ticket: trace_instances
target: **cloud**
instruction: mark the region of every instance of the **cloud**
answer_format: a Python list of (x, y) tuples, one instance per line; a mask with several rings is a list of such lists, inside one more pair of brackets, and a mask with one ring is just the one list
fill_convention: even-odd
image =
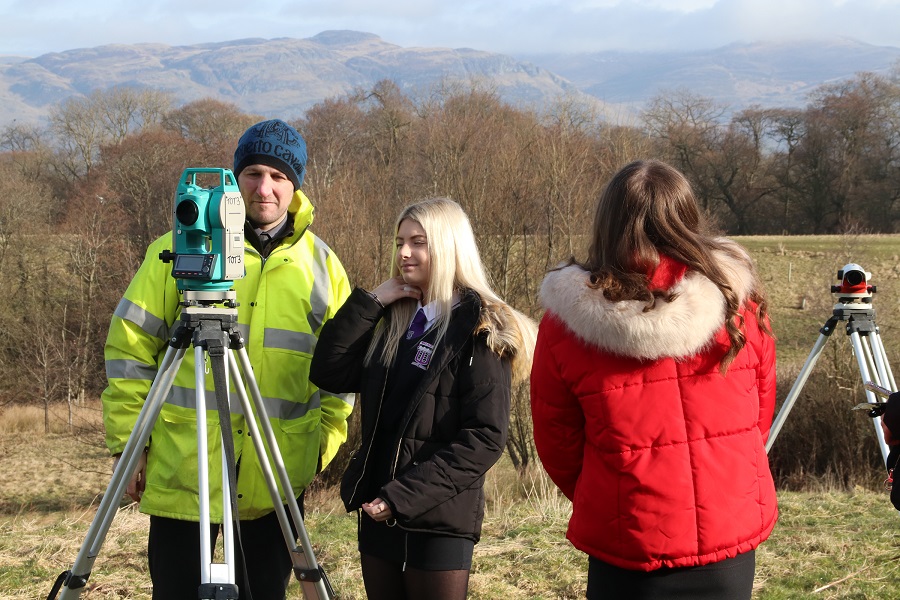
[(698, 10), (710, 8), (716, 4), (718, 0), (584, 0), (573, 4), (573, 8), (577, 11), (589, 9), (615, 9), (631, 7), (638, 7), (667, 12), (690, 13)]
[(154, 42), (183, 45), (247, 38), (310, 37), (324, 30), (345, 29), (369, 32), (402, 46), (443, 47), (467, 47), (513, 54), (615, 50), (684, 50), (712, 48), (732, 43), (787, 38), (818, 38), (849, 37), (880, 45), (900, 46), (900, 3), (896, 0), (492, 0), (396, 0), (390, 3), (375, 3), (368, 0), (260, 0), (249, 5), (245, 0), (166, 0), (157, 3), (95, 0), (0, 0), (0, 54), (36, 55), (47, 52), (114, 43)]

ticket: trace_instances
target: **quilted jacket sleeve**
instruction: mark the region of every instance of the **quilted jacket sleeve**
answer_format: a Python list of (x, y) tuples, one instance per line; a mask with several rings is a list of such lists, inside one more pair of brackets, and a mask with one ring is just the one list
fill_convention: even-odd
[[(327, 466), (336, 455), (341, 444), (347, 439), (348, 429), (347, 421), (353, 408), (353, 401), (352, 396), (341, 395), (341, 390), (319, 386), (321, 393), (322, 420), (321, 455), (321, 468)], [(342, 265), (335, 255), (330, 254), (328, 263), (328, 274), (331, 283), (329, 287), (332, 293), (329, 299), (328, 318), (327, 324), (335, 316), (350, 294), (350, 287), (347, 275)]]
[(574, 498), (576, 484), (581, 473), (585, 440), (584, 427), (585, 421), (581, 406), (566, 384), (561, 374), (559, 360), (554, 351), (554, 346), (559, 340), (563, 324), (549, 311), (542, 320), (537, 340), (531, 376), (531, 399), (534, 436), (536, 448), (544, 468), (553, 481), (570, 500)]
[(362, 391), (362, 375), (364, 368), (363, 362), (377, 324), (384, 310), (361, 288), (355, 288), (334, 317), (323, 326), (318, 340), (310, 367), (310, 379), (315, 385), (339, 393), (358, 393)]
[(760, 353), (760, 363), (758, 369), (759, 409), (759, 417), (758, 426), (763, 436), (763, 443), (767, 442), (772, 424), (776, 401), (776, 359), (775, 340), (757, 329), (759, 337)]

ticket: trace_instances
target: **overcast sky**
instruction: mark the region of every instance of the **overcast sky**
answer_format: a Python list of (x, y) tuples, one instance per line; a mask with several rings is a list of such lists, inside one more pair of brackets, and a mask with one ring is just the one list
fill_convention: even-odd
[(900, 47), (900, 0), (392, 0), (386, 3), (369, 0), (304, 0), (291, 2), (276, 0), (162, 0), (155, 2), (128, 0), (0, 0), (0, 53), (34, 57), (44, 53), (116, 43), (158, 42), (176, 46), (248, 38), (308, 38), (324, 30), (345, 29), (369, 32), (400, 46), (470, 48), (513, 54), (615, 50), (682, 50), (716, 48), (730, 43), (786, 39), (819, 39), (843, 36), (874, 44)]

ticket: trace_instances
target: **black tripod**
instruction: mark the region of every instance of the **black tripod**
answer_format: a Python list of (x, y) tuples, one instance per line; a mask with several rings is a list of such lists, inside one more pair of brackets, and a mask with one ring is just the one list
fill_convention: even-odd
[[(846, 322), (846, 332), (849, 337), (863, 383), (872, 382), (896, 392), (897, 386), (887, 358), (878, 327), (875, 322), (875, 311), (871, 303), (874, 287), (870, 285), (868, 293), (840, 297), (838, 303), (834, 305), (833, 313), (820, 330), (819, 336), (772, 425), (766, 447), (767, 453), (771, 448), (778, 434), (818, 359), (828, 339), (834, 331), (838, 322)], [(880, 449), (886, 464), (889, 450), (879, 423), (873, 420)], [(881, 403), (871, 389), (866, 386), (865, 391), (868, 405), (875, 406)]]
[[(137, 466), (188, 347), (194, 346), (197, 417), (199, 498), (200, 510), (201, 579), (197, 597), (202, 600), (228, 600), (239, 598), (235, 575), (233, 527), (223, 526), (224, 563), (213, 563), (210, 540), (209, 479), (209, 457), (207, 441), (204, 358), (208, 356), (213, 376), (222, 432), (222, 480), (223, 524), (231, 524), (235, 485), (234, 470), (235, 461), (229, 413), (228, 374), (232, 377), (267, 484), (292, 562), (294, 572), (300, 583), (305, 598), (312, 600), (330, 600), (335, 595), (322, 567), (317, 564), (289, 478), (261, 397), (237, 323), (235, 292), (216, 293), (185, 291), (180, 325), (170, 340), (168, 348), (93, 521), (72, 568), (58, 577), (48, 597), (52, 600), (62, 588), (61, 600), (76, 599), (80, 597), (129, 481)], [(300, 542), (297, 546), (267, 455), (273, 461)], [(252, 407), (240, 377), (242, 370), (254, 402)], [(260, 424), (253, 417), (254, 409)], [(240, 360), (240, 372), (235, 357)]]

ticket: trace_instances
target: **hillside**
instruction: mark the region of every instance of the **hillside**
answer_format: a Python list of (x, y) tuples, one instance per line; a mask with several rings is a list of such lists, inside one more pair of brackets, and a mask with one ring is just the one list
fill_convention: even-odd
[(479, 81), (488, 84), (510, 102), (543, 104), (564, 94), (580, 94), (571, 83), (541, 68), (501, 55), (471, 49), (405, 48), (387, 42), (372, 34), (346, 31), (327, 31), (307, 39), (247, 39), (189, 46), (169, 46), (161, 44), (110, 45), (48, 54), (29, 59), (10, 57), (0, 58), (0, 102), (4, 104), (0, 125), (15, 120), (29, 121), (43, 118), (51, 106), (73, 95), (90, 93), (93, 89), (115, 86), (147, 86), (171, 92), (180, 103), (211, 97), (238, 105), (244, 112), (293, 119), (317, 102), (370, 87), (381, 79), (392, 79), (407, 93), (425, 92), (429, 86), (443, 80)]
[(824, 84), (844, 80), (862, 71), (886, 74), (900, 63), (900, 48), (875, 46), (844, 38), (830, 40), (735, 44), (711, 50), (679, 53), (637, 53), (607, 52), (571, 55), (560, 54), (520, 57), (570, 80), (578, 89), (613, 105), (639, 106), (663, 90), (685, 88), (696, 94), (713, 98), (735, 110), (756, 104), (765, 107), (804, 107), (810, 92)]
[(30, 57), (0, 56), (0, 124), (42, 121), (51, 106), (71, 96), (113, 86), (148, 86), (171, 92), (180, 104), (207, 97), (232, 102), (248, 113), (294, 118), (319, 101), (373, 86), (378, 80), (393, 79), (407, 94), (427, 94), (430, 87), (447, 80), (476, 81), (497, 91), (504, 100), (513, 104), (545, 107), (562, 96), (579, 98), (612, 115), (631, 114), (663, 89), (685, 88), (737, 110), (755, 104), (767, 107), (803, 106), (810, 92), (823, 84), (848, 78), (863, 70), (885, 74), (900, 60), (900, 48), (874, 46), (847, 39), (737, 44), (705, 51), (664, 53), (615, 52), (510, 56), (467, 48), (400, 47), (370, 33), (350, 31), (326, 31), (310, 38), (244, 39), (186, 46), (155, 44), (107, 45)]

